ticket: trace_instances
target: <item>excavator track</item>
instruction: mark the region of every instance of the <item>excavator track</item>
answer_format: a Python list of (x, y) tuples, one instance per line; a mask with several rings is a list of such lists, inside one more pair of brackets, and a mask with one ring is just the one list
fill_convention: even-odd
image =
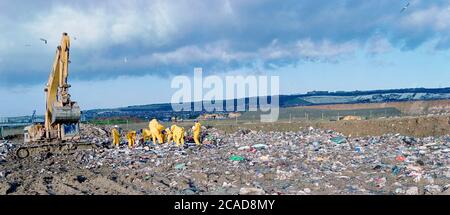
[(90, 143), (76, 142), (67, 142), (63, 143), (37, 143), (19, 147), (16, 151), (16, 156), (21, 159), (22, 159), (44, 153), (63, 154), (68, 154), (76, 152), (74, 151), (82, 150), (91, 149), (95, 148), (95, 144)]

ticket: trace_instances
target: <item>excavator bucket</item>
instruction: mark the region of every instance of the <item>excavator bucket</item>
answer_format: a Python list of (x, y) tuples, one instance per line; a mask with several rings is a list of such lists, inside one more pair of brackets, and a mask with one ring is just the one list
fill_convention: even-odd
[(53, 106), (52, 120), (52, 124), (63, 123), (76, 123), (80, 121), (81, 117), (81, 111), (79, 107), (79, 106), (74, 105), (74, 106), (57, 107)]

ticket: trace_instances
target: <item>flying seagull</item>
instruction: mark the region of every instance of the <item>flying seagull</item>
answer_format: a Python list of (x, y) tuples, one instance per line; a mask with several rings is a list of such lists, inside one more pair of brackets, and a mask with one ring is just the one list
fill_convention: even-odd
[(402, 8), (401, 13), (408, 9), (408, 8), (410, 4), (410, 2), (406, 2), (408, 3)]
[(47, 44), (47, 40), (42, 38), (39, 39), (44, 42), (46, 44)]

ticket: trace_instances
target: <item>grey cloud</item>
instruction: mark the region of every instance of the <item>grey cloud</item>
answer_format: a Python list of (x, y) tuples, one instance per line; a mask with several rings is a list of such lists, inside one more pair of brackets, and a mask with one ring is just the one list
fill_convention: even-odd
[[(62, 31), (67, 31), (78, 39), (72, 43), (72, 77), (76, 79), (106, 79), (124, 75), (137, 75), (150, 74), (162, 76), (190, 72), (194, 66), (204, 66), (206, 71), (221, 71), (251, 66), (255, 61), (262, 61), (269, 69), (306, 60), (321, 60), (334, 62), (359, 50), (363, 50), (370, 54), (382, 54), (395, 48), (403, 50), (412, 50), (429, 40), (437, 40), (436, 49), (448, 49), (450, 43), (447, 35), (449, 34), (450, 5), (443, 0), (429, 1), (413, 1), (406, 12), (400, 13), (404, 2), (387, 0), (373, 0), (369, 1), (351, 0), (333, 1), (325, 0), (311, 1), (301, 0), (271, 1), (265, 0), (231, 1), (181, 1), (172, 4), (168, 1), (77, 1), (67, 2), (38, 0), (30, 2), (2, 1), (0, 5), (5, 13), (0, 14), (0, 39), (0, 70), (2, 86), (45, 82), (53, 59), (54, 51)], [(39, 36), (49, 39), (49, 45), (43, 46), (38, 40)], [(24, 43), (31, 43), (32, 47), (25, 47)], [(127, 62), (122, 61), (126, 56)]]

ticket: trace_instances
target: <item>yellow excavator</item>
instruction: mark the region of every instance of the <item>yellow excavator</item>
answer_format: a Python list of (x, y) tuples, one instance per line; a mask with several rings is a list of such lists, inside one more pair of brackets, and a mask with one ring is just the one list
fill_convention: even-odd
[(61, 43), (57, 48), (53, 66), (46, 86), (44, 90), (46, 95), (46, 108), (44, 125), (40, 124), (34, 124), (24, 128), (24, 145), (17, 150), (16, 155), (20, 158), (24, 158), (36, 153), (49, 152), (65, 152), (92, 146), (91, 144), (79, 142), (80, 138), (80, 126), (81, 110), (77, 103), (71, 100), (68, 90), (70, 86), (67, 81), (69, 72), (68, 67), (69, 64), (70, 38), (67, 33), (63, 33)]

